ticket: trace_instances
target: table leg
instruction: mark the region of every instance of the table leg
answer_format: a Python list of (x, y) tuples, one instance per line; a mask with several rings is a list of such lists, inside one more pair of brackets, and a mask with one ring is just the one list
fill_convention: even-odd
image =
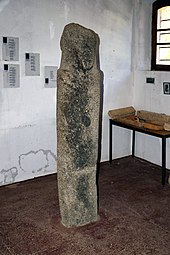
[(162, 185), (164, 186), (165, 185), (166, 175), (166, 139), (164, 136), (162, 139)]
[(132, 157), (136, 156), (135, 155), (135, 130), (133, 130), (132, 133)]
[(112, 162), (112, 122), (110, 118), (109, 122), (110, 120), (109, 125), (109, 161), (111, 165)]

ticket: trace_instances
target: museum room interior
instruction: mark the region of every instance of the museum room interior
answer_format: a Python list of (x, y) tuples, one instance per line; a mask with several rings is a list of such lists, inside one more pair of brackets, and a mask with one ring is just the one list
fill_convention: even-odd
[[(84, 255), (88, 254), (117, 255), (170, 255), (170, 219), (170, 180), (169, 176), (170, 162), (170, 82), (170, 21), (170, 0), (92, 0), (0, 0), (0, 106), (0, 250), (0, 254), (7, 255)], [(59, 198), (57, 172), (58, 155), (57, 150), (57, 110), (58, 76), (62, 58), (61, 37), (65, 26), (71, 23), (77, 24), (95, 32), (99, 39), (99, 68), (102, 74), (101, 98), (102, 110), (100, 127), (101, 137), (99, 144), (99, 151), (100, 159), (96, 159), (97, 218), (87, 224), (67, 226), (61, 221), (62, 215), (60, 208), (63, 202)], [(117, 125), (114, 118), (109, 115), (109, 111), (120, 109), (130, 109), (140, 112), (158, 114), (166, 118), (167, 123), (151, 123), (155, 129), (140, 127), (135, 129), (131, 121), (128, 126)], [(84, 190), (91, 185), (86, 183), (84, 178), (79, 184), (80, 205), (84, 203), (87, 215), (90, 203)], [(66, 188), (65, 204), (74, 191), (69, 184)], [(85, 118), (85, 125), (88, 126), (89, 119)], [(156, 19), (153, 14), (155, 9)], [(140, 132), (140, 128), (145, 131)]]

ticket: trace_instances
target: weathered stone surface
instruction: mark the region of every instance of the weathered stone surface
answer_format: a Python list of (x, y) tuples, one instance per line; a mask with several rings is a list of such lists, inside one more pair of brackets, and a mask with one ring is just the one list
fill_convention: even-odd
[(149, 123), (155, 124), (157, 125), (161, 125), (163, 126), (165, 122), (170, 122), (170, 116), (167, 115), (162, 113), (157, 113), (148, 111), (140, 110), (141, 111), (137, 111), (137, 117), (141, 120), (143, 120)]
[(135, 111), (136, 112), (133, 106), (129, 106), (129, 107), (114, 109), (115, 110), (109, 110), (108, 113), (109, 117), (114, 120), (115, 119), (116, 119), (129, 116), (132, 115), (132, 116), (135, 115)]
[(64, 29), (61, 39), (61, 46), (62, 54), (61, 65), (57, 75), (57, 160), (58, 183), (59, 193), (60, 210), (63, 225), (67, 227), (80, 226), (97, 220), (97, 200), (96, 177), (96, 166), (98, 150), (99, 109), (100, 105), (100, 86), (101, 74), (99, 68), (98, 54), (99, 44), (99, 39), (96, 33), (77, 24), (72, 23), (67, 25)]

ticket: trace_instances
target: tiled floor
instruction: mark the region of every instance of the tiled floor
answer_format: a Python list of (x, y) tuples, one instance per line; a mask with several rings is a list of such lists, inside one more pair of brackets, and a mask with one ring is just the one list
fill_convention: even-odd
[(113, 161), (111, 168), (109, 163), (102, 163), (99, 178), (99, 220), (95, 223), (83, 227), (68, 229), (61, 225), (60, 220), (57, 190), (57, 176), (53, 175), (5, 187), (0, 187), (0, 254), (9, 255), (26, 255), (30, 254), (39, 255), (91, 255), (96, 254), (111, 255), (170, 255), (170, 186), (166, 185), (163, 189), (161, 185), (161, 172), (160, 168), (141, 160), (128, 157)]

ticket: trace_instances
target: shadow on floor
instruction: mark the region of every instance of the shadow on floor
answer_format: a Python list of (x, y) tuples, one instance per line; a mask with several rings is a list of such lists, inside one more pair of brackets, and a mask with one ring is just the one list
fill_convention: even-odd
[(39, 255), (91, 255), (95, 254), (102, 255), (170, 255), (170, 186), (167, 185), (163, 188), (161, 184), (161, 168), (139, 159), (130, 157), (114, 160), (111, 167), (108, 163), (102, 163), (99, 176), (99, 220), (95, 223), (83, 227), (68, 229), (61, 225), (59, 211), (56, 175), (52, 175), (0, 188), (0, 254), (7, 255), (26, 255), (30, 254)]

